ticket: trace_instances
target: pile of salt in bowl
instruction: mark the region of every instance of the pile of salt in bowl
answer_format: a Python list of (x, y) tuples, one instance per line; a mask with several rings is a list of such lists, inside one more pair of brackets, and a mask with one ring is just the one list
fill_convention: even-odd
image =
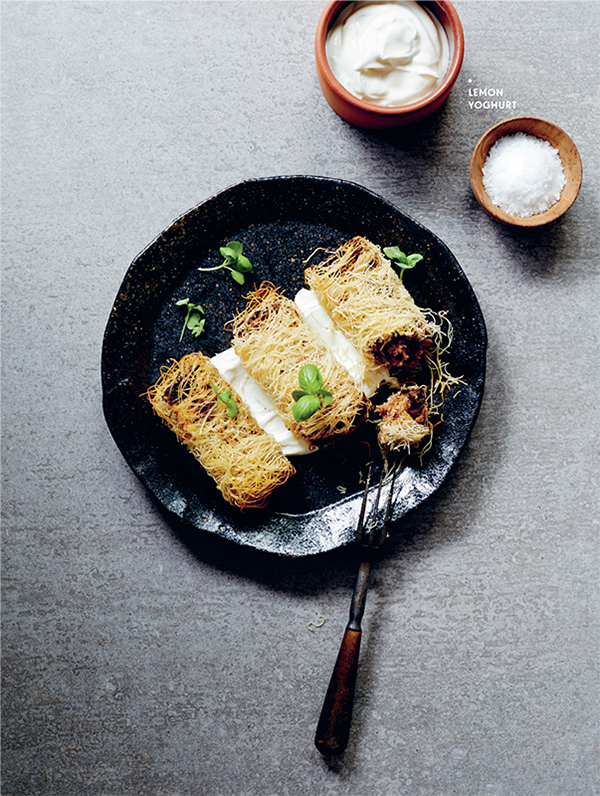
[(558, 151), (547, 141), (524, 133), (518, 132), (501, 136), (491, 147), (482, 170), (483, 184), (485, 190), (492, 202), (507, 213), (520, 217), (526, 217), (545, 212), (559, 199), (566, 180)]

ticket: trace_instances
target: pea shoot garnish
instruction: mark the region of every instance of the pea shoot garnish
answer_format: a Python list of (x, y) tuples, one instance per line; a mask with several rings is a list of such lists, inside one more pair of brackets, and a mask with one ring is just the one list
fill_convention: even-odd
[(216, 395), (215, 401), (225, 403), (227, 409), (227, 417), (233, 418), (237, 416), (239, 410), (237, 402), (232, 396), (232, 391), (228, 389), (220, 392), (213, 382), (211, 386)]
[(419, 262), (423, 260), (423, 256), (419, 254), (412, 254), (408, 256), (397, 247), (385, 247), (383, 250), (384, 253), (400, 270), (399, 276), (401, 281), (405, 270), (411, 269)]
[(199, 337), (203, 330), (205, 324), (204, 311), (200, 304), (196, 305), (186, 298), (176, 302), (176, 306), (182, 306), (187, 307), (187, 313), (184, 322), (179, 340), (180, 343), (187, 327), (194, 337)]
[(199, 271), (212, 271), (224, 268), (230, 271), (232, 278), (239, 284), (243, 285), (245, 281), (245, 274), (253, 271), (253, 267), (250, 261), (246, 256), (242, 254), (243, 246), (241, 242), (233, 240), (227, 243), (226, 246), (220, 247), (220, 253), (225, 259), (220, 265), (208, 268), (198, 268)]
[(294, 417), (297, 422), (302, 422), (308, 419), (321, 408), (325, 408), (332, 402), (333, 398), (332, 393), (323, 388), (323, 379), (318, 367), (312, 364), (304, 364), (299, 371), (299, 383), (300, 389), (292, 391), (292, 396), (295, 402), (292, 407), (292, 412)]

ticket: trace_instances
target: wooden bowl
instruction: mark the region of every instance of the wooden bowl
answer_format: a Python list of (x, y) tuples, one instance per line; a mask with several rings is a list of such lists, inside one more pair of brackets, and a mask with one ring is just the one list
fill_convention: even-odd
[(433, 92), (411, 104), (390, 107), (371, 104), (352, 95), (335, 77), (327, 59), (326, 50), (326, 39), (330, 28), (338, 16), (349, 3), (344, 0), (330, 0), (326, 5), (318, 22), (315, 38), (315, 58), (318, 81), (324, 96), (328, 103), (339, 116), (351, 124), (365, 129), (392, 129), (416, 123), (428, 117), (438, 110), (446, 99), (457, 79), (463, 63), (465, 46), (464, 33), (459, 16), (452, 3), (447, 0), (436, 0), (426, 3), (427, 9), (438, 18), (447, 36), (450, 50), (450, 59), (446, 75), (440, 84)]
[[(559, 127), (541, 118), (522, 116), (508, 119), (493, 126), (480, 138), (474, 149), (470, 164), (470, 180), (475, 197), (487, 213), (495, 219), (505, 224), (523, 227), (537, 227), (553, 221), (565, 213), (574, 202), (579, 192), (582, 180), (582, 166), (577, 147), (569, 136)], [(566, 180), (566, 183), (557, 202), (544, 212), (527, 217), (518, 217), (507, 213), (492, 202), (484, 189), (482, 171), (491, 146), (504, 134), (522, 132), (545, 140), (558, 150)]]

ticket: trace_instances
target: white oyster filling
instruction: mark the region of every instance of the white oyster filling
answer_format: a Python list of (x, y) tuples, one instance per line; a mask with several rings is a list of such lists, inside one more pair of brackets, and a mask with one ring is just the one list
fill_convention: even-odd
[[(285, 425), (269, 396), (247, 371), (232, 347), (210, 358), (212, 362), (222, 376), (240, 396), (261, 428), (274, 437), (285, 455), (304, 455), (315, 449), (305, 440), (294, 435)], [(347, 370), (354, 381), (364, 392), (367, 397), (373, 395), (381, 383), (390, 379), (389, 371), (383, 365), (375, 368), (368, 366), (354, 345), (335, 324), (312, 291), (302, 288), (295, 297), (295, 303), (306, 322), (320, 337), (336, 360)]]

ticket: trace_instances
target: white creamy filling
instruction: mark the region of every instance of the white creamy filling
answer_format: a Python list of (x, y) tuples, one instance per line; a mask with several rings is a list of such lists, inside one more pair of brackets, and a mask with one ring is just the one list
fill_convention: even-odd
[[(308, 454), (314, 449), (307, 441), (294, 435), (286, 426), (267, 393), (248, 372), (232, 347), (210, 358), (212, 362), (222, 376), (240, 396), (261, 428), (274, 437), (286, 456)], [(335, 325), (333, 321), (312, 291), (302, 288), (295, 298), (295, 302), (305, 321), (322, 340), (336, 360), (347, 370), (358, 387), (362, 389), (367, 397), (373, 395), (381, 383), (390, 379), (389, 371), (383, 366), (373, 368), (368, 366), (354, 345)]]
[(306, 289), (300, 289), (294, 300), (306, 322), (322, 340), (333, 356), (349, 373), (356, 384), (364, 392), (367, 397), (371, 397), (382, 382), (391, 380), (388, 369), (383, 366), (372, 366), (367, 364), (364, 358), (354, 345), (335, 324), (325, 309), (320, 303), (313, 291)]
[(261, 428), (274, 437), (285, 455), (299, 455), (311, 452), (311, 448), (306, 441), (295, 436), (284, 424), (273, 403), (265, 391), (253, 378), (248, 372), (232, 347), (210, 358), (221, 375), (239, 395), (249, 408), (251, 413)]

